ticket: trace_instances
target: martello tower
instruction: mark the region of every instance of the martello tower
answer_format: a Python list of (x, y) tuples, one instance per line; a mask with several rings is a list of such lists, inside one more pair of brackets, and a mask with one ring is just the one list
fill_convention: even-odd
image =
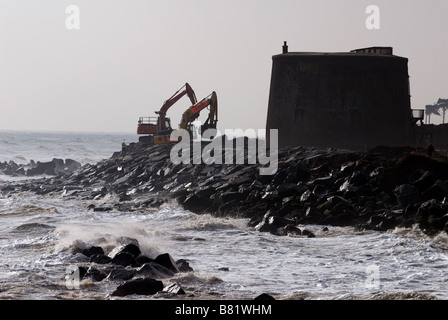
[(408, 69), (408, 59), (393, 55), (393, 49), (389, 47), (375, 47), (353, 50), (349, 52), (335, 53), (289, 52), (285, 41), (283, 53), (272, 57), (273, 61), (266, 129), (269, 141), (269, 129), (279, 129), (279, 147), (298, 146), (309, 146), (346, 148), (354, 150), (363, 150), (381, 145), (390, 146), (403, 146), (412, 144), (412, 115), (410, 103), (410, 91)]

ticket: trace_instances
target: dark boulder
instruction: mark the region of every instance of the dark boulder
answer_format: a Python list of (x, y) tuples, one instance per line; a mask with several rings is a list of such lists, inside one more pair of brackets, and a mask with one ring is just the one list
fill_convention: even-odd
[(178, 295), (182, 295), (186, 294), (184, 290), (181, 286), (181, 285), (176, 282), (177, 283), (173, 283), (163, 288), (163, 291), (166, 292)]
[(145, 263), (149, 263), (153, 261), (154, 260), (144, 255), (140, 255), (135, 258), (136, 267), (137, 266), (141, 266), (145, 264)]
[(405, 207), (411, 204), (415, 204), (421, 200), (420, 194), (418, 188), (413, 185), (407, 184), (403, 184), (395, 188), (394, 193), (396, 197), (398, 202), (401, 206)]
[(104, 251), (103, 248), (96, 246), (92, 246), (88, 248), (87, 248), (82, 251), (82, 253), (88, 257), (90, 257), (95, 254), (99, 254), (104, 255)]
[(424, 172), (420, 178), (416, 180), (413, 184), (415, 186), (419, 189), (420, 192), (422, 192), (431, 186), (435, 182), (435, 178), (433, 174), (431, 172), (427, 171), (425, 172)]
[(177, 269), (181, 272), (190, 272), (194, 271), (193, 269), (185, 259), (180, 259), (176, 261), (176, 265)]
[(65, 162), (65, 168), (67, 172), (72, 173), (81, 168), (82, 167), (81, 163), (75, 160), (70, 159), (66, 159)]
[(134, 255), (131, 254), (127, 252), (119, 252), (112, 258), (111, 263), (118, 265), (125, 266), (123, 267), (129, 266), (135, 264), (135, 262)]
[(427, 200), (434, 199), (442, 200), (446, 197), (448, 196), (448, 185), (445, 181), (437, 180), (434, 184), (429, 187), (424, 191), (423, 190), (422, 196), (423, 200)]
[(104, 212), (111, 211), (114, 209), (111, 207), (103, 206), (105, 207), (94, 207), (93, 210), (95, 212)]
[(284, 233), (288, 235), (301, 236), (302, 234), (302, 230), (299, 228), (293, 225), (290, 224), (284, 227)]
[(278, 229), (283, 228), (289, 224), (293, 223), (293, 221), (279, 216), (274, 215), (272, 211), (268, 211), (264, 216), (261, 222), (259, 223), (255, 226), (255, 230), (262, 232), (269, 232), (274, 234), (278, 234)]
[(62, 159), (57, 159), (55, 158), (51, 161), (54, 163), (54, 167), (53, 170), (56, 175), (63, 175), (66, 173), (65, 170), (64, 160)]
[(312, 202), (316, 200), (317, 198), (313, 193), (311, 190), (305, 190), (300, 197), (300, 201), (305, 203), (310, 202)]
[(56, 175), (55, 169), (56, 167), (56, 161), (57, 163), (56, 159), (54, 163), (53, 161), (47, 162), (42, 162), (38, 161), (35, 167), (30, 168), (26, 171), (26, 175), (28, 176), (41, 175), (45, 174), (50, 175)]
[(137, 273), (138, 272), (134, 269), (128, 269), (119, 267), (117, 268), (113, 268), (109, 273), (107, 277), (109, 279), (117, 281), (118, 280), (123, 280), (125, 281), (130, 279), (134, 277)]
[(86, 277), (89, 277), (94, 281), (100, 282), (108, 276), (106, 272), (103, 271), (98, 269), (91, 266), (91, 267), (88, 268), (86, 275)]
[(90, 262), (100, 264), (106, 264), (111, 262), (112, 260), (113, 259), (108, 256), (103, 254), (92, 254), (90, 257)]
[(349, 183), (355, 186), (360, 186), (367, 183), (367, 179), (366, 175), (362, 172), (358, 170), (357, 170), (355, 171), (354, 171), (349, 180)]
[(167, 253), (165, 253), (157, 256), (153, 261), (153, 262), (158, 264), (166, 268), (174, 273), (178, 273), (179, 271), (175, 262), (171, 256)]
[(87, 273), (88, 269), (86, 267), (82, 266), (78, 266), (78, 268), (80, 279), (84, 278)]
[(277, 191), (279, 196), (284, 197), (295, 195), (297, 191), (297, 185), (294, 183), (283, 183), (278, 186)]
[(254, 298), (254, 300), (259, 301), (275, 301), (276, 299), (270, 295), (265, 293), (263, 293)]
[(428, 219), (429, 226), (437, 232), (441, 231), (446, 230), (446, 226), (448, 222), (448, 214), (446, 214), (442, 216), (430, 216)]
[(174, 276), (175, 273), (169, 269), (153, 261), (149, 263), (145, 263), (144, 265), (137, 269), (137, 274), (140, 276), (150, 277), (157, 278), (165, 278)]
[(184, 208), (193, 212), (200, 212), (206, 209), (210, 203), (211, 202), (209, 198), (201, 197), (194, 193), (190, 193), (185, 199), (182, 203), (182, 204)]
[(158, 292), (163, 290), (164, 286), (162, 281), (149, 278), (137, 278), (139, 279), (130, 280), (119, 286), (112, 294), (112, 296), (125, 296), (133, 294), (142, 295), (152, 295)]
[(397, 222), (395, 217), (391, 216), (387, 216), (379, 223), (378, 223), (375, 229), (375, 230), (380, 231), (386, 231), (392, 229), (393, 229), (397, 226)]
[(321, 221), (324, 216), (321, 210), (313, 206), (308, 206), (305, 212), (304, 216), (298, 217), (303, 221), (307, 223), (317, 223)]
[(421, 204), (417, 211), (415, 219), (419, 224), (420, 228), (427, 231), (427, 233), (433, 233), (445, 230), (445, 226), (448, 220), (448, 205), (435, 199), (432, 199)]
[(413, 184), (417, 181), (424, 175), (426, 171), (422, 169), (419, 169), (415, 171), (409, 176), (409, 181), (412, 185)]
[(305, 229), (303, 230), (302, 231), (302, 236), (304, 236), (308, 238), (315, 238), (316, 236), (312, 231)]
[(130, 254), (135, 257), (139, 256), (141, 253), (141, 251), (138, 245), (133, 243), (130, 243), (126, 245), (118, 252), (120, 253), (125, 252)]

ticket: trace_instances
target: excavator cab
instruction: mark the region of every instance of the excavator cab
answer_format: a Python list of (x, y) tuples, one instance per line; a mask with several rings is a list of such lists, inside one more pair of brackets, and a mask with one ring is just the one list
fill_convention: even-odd
[[(162, 127), (162, 123), (159, 123), (158, 135), (159, 134), (171, 134), (171, 133), (173, 130), (171, 126), (171, 122), (170, 118), (166, 117), (165, 117), (164, 121), (164, 125)], [(159, 121), (162, 121), (160, 117), (159, 116)]]

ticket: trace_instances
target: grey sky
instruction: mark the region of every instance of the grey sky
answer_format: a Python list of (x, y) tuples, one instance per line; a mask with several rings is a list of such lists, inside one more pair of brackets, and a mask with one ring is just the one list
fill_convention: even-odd
[[(144, 0), (0, 0), (0, 130), (102, 131), (135, 132), (139, 116), (153, 116), (165, 100), (187, 82), (193, 87), (199, 100), (213, 91), (217, 91), (219, 110), (218, 129), (265, 128), (272, 62), (272, 55), (280, 53), (283, 41), (288, 41), (289, 51), (345, 51), (368, 46), (393, 46), (395, 54), (409, 58), (409, 68), (413, 109), (417, 109), (436, 102), (439, 97), (448, 98), (448, 52), (446, 16), (448, 12), (448, 0), (413, 1), (409, 0), (370, 1), (356, 0), (331, 1), (327, 0), (229, 0), (225, 1), (187, 0), (156, 1)], [(380, 30), (369, 30), (365, 27), (366, 7), (371, 4), (378, 5), (381, 15)], [(69, 15), (65, 11), (70, 4), (80, 8), (80, 30), (67, 30), (65, 23)], [(181, 114), (190, 105), (188, 97), (184, 97), (168, 111), (175, 127), (179, 123)]]

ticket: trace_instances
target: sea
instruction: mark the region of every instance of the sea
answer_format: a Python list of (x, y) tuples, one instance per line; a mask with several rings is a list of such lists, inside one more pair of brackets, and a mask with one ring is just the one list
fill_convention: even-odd
[[(251, 299), (265, 292), (279, 300), (311, 300), (448, 299), (448, 235), (444, 233), (431, 237), (423, 234), (417, 227), (396, 229), (388, 232), (357, 231), (353, 228), (315, 225), (299, 226), (315, 233), (316, 237), (280, 236), (259, 232), (248, 226), (248, 220), (195, 214), (183, 209), (176, 203), (165, 204), (158, 208), (137, 212), (116, 211), (94, 212), (87, 207), (91, 202), (59, 195), (40, 195), (24, 192), (10, 196), (0, 193), (0, 299), (19, 300), (80, 300), (174, 299), (163, 295), (114, 297), (110, 295), (118, 285), (116, 281), (106, 279), (100, 282), (81, 280), (79, 287), (68, 285), (67, 278), (70, 268), (86, 262), (79, 249), (98, 244), (110, 252), (128, 238), (137, 240), (143, 253), (150, 257), (167, 252), (175, 259), (185, 259), (193, 269), (162, 280), (166, 284), (178, 282), (187, 294), (180, 299), (234, 300)], [(83, 164), (92, 164), (112, 156), (113, 152), (120, 151), (123, 138), (128, 143), (139, 141), (136, 134), (102, 133), (28, 132), (0, 131), (0, 160), (26, 164), (30, 161), (48, 161), (56, 158), (77, 160)], [(0, 185), (12, 181), (35, 178), (0, 175)]]

